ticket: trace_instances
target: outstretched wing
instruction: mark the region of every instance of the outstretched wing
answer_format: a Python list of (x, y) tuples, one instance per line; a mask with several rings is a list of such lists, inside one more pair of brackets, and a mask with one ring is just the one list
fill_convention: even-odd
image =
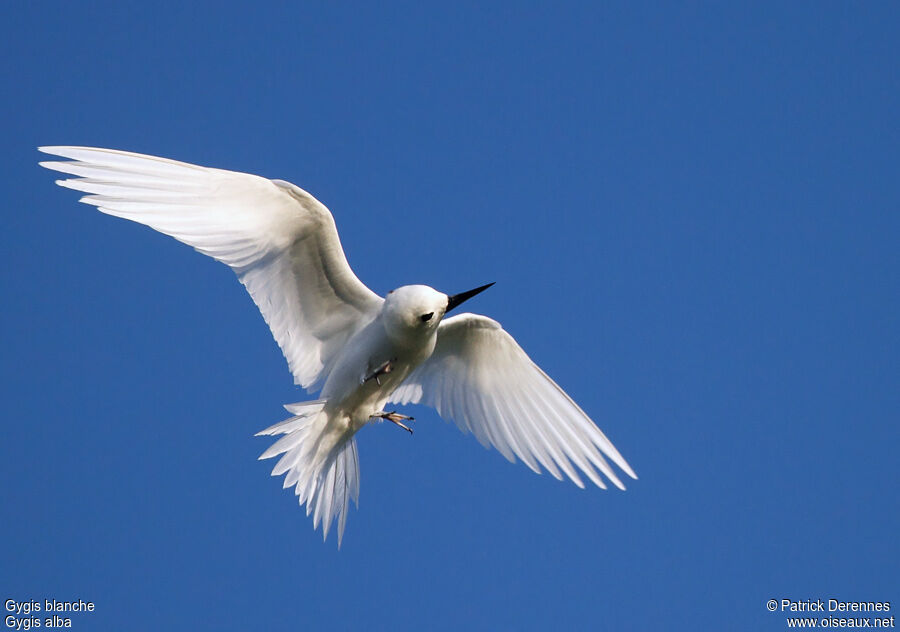
[(102, 212), (144, 224), (232, 267), (255, 301), (286, 358), (296, 383), (310, 389), (322, 382), (341, 347), (359, 326), (381, 307), (382, 299), (356, 278), (342, 250), (332, 215), (327, 208), (305, 191), (289, 183), (248, 174), (198, 166), (156, 157), (107, 149), (59, 146), (38, 148), (43, 152), (72, 160), (40, 162), (41, 166), (78, 177), (56, 181), (62, 186), (87, 193), (80, 201), (97, 206)]
[(423, 403), (434, 407), (442, 417), (453, 419), (463, 432), (472, 432), (485, 447), (492, 445), (513, 463), (517, 456), (538, 474), (542, 466), (558, 479), (562, 479), (560, 469), (579, 487), (585, 487), (575, 467), (602, 489), (607, 486), (595, 470), (599, 470), (618, 487), (625, 488), (603, 455), (610, 459), (632, 478), (637, 478), (633, 471), (613, 445), (573, 400), (533, 362), (510, 335), (495, 321), (483, 316), (465, 313), (444, 320), (439, 327), (437, 343), (433, 355), (412, 373), (392, 395), (392, 401), (400, 404)]

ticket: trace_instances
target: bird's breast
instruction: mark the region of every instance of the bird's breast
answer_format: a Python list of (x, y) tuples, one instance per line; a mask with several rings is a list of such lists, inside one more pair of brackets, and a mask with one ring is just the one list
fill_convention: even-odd
[(362, 427), (372, 414), (381, 411), (392, 393), (409, 375), (413, 370), (430, 357), (435, 345), (435, 337), (405, 340), (400, 344), (388, 337), (380, 327), (369, 326), (351, 337), (326, 381), (321, 393), (321, 398), (327, 400), (326, 406), (347, 415), (354, 426)]

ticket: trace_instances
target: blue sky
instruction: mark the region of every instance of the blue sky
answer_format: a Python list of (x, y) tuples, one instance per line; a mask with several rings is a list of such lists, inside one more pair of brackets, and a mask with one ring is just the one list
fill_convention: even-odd
[[(3, 440), (0, 444), (0, 588), (4, 599), (87, 599), (97, 611), (74, 618), (77, 629), (392, 629), (785, 629), (784, 617), (765, 609), (767, 598), (900, 601), (898, 469), (898, 239), (900, 230), (898, 49), (900, 14), (896, 3), (433, 3), (150, 4), (10, 3), (0, 24), (3, 134), (2, 335)], [(641, 477), (625, 491), (582, 490), (508, 463), (426, 409), (410, 408), (418, 420), (413, 437), (385, 423), (360, 432), (361, 501), (351, 513), (342, 549), (326, 542), (257, 456), (269, 443), (251, 435), (285, 416), (280, 404), (302, 399), (265, 324), (231, 272), (171, 239), (80, 205), (36, 164), (42, 144), (82, 144), (127, 149), (290, 180), (312, 192), (333, 211), (351, 266), (378, 293), (420, 281), (450, 293), (497, 281), (469, 307), (499, 320), (606, 432)]]

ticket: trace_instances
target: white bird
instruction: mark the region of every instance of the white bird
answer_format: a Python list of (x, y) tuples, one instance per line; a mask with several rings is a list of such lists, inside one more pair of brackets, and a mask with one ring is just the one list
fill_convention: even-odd
[(424, 285), (405, 285), (380, 298), (355, 276), (344, 255), (331, 212), (313, 196), (291, 183), (134, 153), (89, 147), (55, 146), (38, 148), (42, 152), (72, 160), (40, 162), (41, 166), (77, 177), (56, 182), (61, 186), (87, 193), (80, 201), (96, 206), (100, 211), (146, 225), (230, 266), (252, 296), (285, 356), (296, 383), (310, 391), (322, 388), (318, 399), (284, 406), (293, 416), (257, 434), (282, 435), (259, 459), (281, 456), (271, 475), (285, 475), (284, 488), (292, 487), (317, 529), (321, 521), (324, 538), (336, 518), (340, 547), (351, 497), (358, 504), (360, 478), (355, 434), (371, 421), (386, 419), (411, 432), (403, 422), (412, 418), (387, 409), (389, 404), (426, 403), (514, 463), (516, 456), (538, 474), (543, 468), (562, 481), (562, 472), (580, 487), (585, 487), (579, 472), (603, 489), (607, 488), (598, 470), (620, 489), (625, 489), (604, 455), (635, 480), (637, 476), (619, 452), (575, 402), (533, 362), (497, 321), (468, 312), (445, 319), (448, 312), (493, 284), (450, 296)]

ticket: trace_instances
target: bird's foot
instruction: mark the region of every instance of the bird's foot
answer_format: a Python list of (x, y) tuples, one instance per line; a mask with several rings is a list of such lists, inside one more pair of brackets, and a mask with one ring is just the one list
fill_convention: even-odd
[(361, 381), (362, 384), (374, 379), (379, 386), (381, 385), (380, 376), (390, 373), (393, 369), (393, 364), (396, 359), (392, 360), (389, 360), (385, 362), (363, 378)]
[(370, 416), (370, 419), (375, 418), (380, 418), (385, 419), (408, 431), (412, 435), (413, 430), (401, 421), (404, 420), (414, 421), (413, 417), (400, 414), (395, 411), (387, 412), (381, 411)]

